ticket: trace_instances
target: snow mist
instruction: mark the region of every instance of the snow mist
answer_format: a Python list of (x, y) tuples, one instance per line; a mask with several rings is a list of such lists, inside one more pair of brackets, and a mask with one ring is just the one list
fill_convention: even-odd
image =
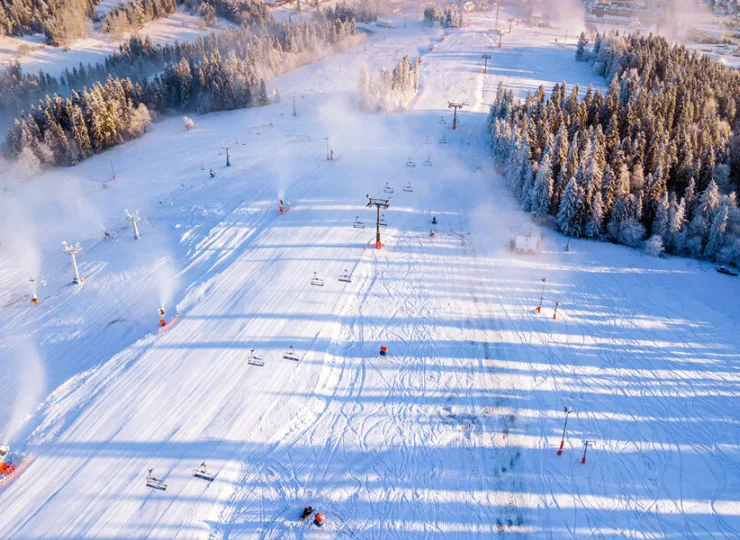
[(25, 423), (31, 418), (46, 394), (46, 370), (40, 358), (36, 347), (29, 340), (25, 340), (9, 351), (5, 358), (8, 362), (4, 362), (5, 368), (15, 374), (16, 379), (14, 385), (18, 390), (14, 400), (8, 424), (0, 436), (0, 442), (8, 442), (13, 441)]

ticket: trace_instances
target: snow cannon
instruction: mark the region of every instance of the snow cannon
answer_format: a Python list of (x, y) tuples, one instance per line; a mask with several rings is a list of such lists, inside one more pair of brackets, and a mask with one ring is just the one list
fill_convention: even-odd
[(34, 294), (31, 301), (32, 304), (37, 305), (39, 304), (39, 300), (36, 294)]
[(281, 198), (279, 201), (279, 210), (281, 214), (284, 212), (284, 208), (283, 201)]
[(325, 516), (321, 513), (317, 513), (314, 519), (314, 523), (318, 526), (322, 526), (323, 525), (325, 521)]
[(538, 314), (542, 313), (541, 312), (541, 307), (539, 304), (536, 308), (537, 315)]
[(165, 314), (166, 314), (164, 307), (160, 307), (158, 312), (159, 314), (160, 319), (160, 323), (162, 327), (166, 326)]
[(6, 462), (6, 460), (10, 453), (10, 448), (8, 444), (0, 445), (0, 478), (11, 475), (15, 471), (15, 467), (13, 464)]
[(301, 515), (300, 520), (304, 520), (313, 513), (313, 508), (310, 506), (306, 506), (308, 507), (305, 507), (302, 514)]
[(380, 355), (382, 356), (386, 356), (387, 352), (387, 347), (384, 345), (380, 347)]

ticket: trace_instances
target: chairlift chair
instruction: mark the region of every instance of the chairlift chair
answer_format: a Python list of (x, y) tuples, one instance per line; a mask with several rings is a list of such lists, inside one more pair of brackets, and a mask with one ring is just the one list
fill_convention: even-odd
[(447, 144), (447, 140), (445, 135), (443, 134), (439, 141), (440, 144)]
[(430, 136), (426, 136), (425, 139), (425, 144), (432, 144), (432, 141)]
[(324, 286), (324, 281), (321, 279), (317, 277), (317, 272), (314, 272), (313, 277), (311, 280), (311, 285), (316, 286)]
[(264, 366), (264, 362), (262, 358), (255, 355), (254, 353), (255, 349), (250, 349), (250, 355), (248, 359), (248, 364), (257, 366), (262, 367)]
[(406, 166), (412, 168), (416, 167), (416, 163), (409, 157), (408, 161), (406, 162)]
[(439, 124), (447, 124), (446, 119), (444, 117), (440, 117)]
[(431, 167), (432, 166), (432, 162), (430, 157), (428, 157), (427, 160), (424, 161), (423, 164), (425, 166)]
[(366, 227), (365, 226), (363, 222), (359, 220), (359, 216), (356, 216), (356, 219), (353, 224), (353, 227), (357, 229), (363, 229)]
[(403, 191), (406, 192), (413, 192), (413, 190), (410, 182), (408, 182), (406, 186), (403, 187)]
[(384, 227), (387, 226), (387, 222), (384, 214), (381, 214), (380, 218), (379, 225)]
[(200, 466), (193, 472), (193, 477), (205, 480), (211, 482), (214, 480), (215, 476), (207, 470), (206, 463), (202, 462)]
[(150, 469), (148, 469), (148, 475), (146, 481), (146, 486), (150, 488), (158, 490), (165, 491), (168, 485), (162, 480), (157, 478), (152, 475), (153, 471), (153, 468)]
[(338, 279), (341, 282), (351, 283), (351, 278), (349, 273), (347, 269), (345, 269)]
[(299, 361), (299, 358), (296, 353), (293, 345), (291, 345), (288, 350), (284, 353), (283, 358), (288, 360)]
[(394, 188), (390, 186), (388, 182), (387, 182), (383, 190), (384, 193), (394, 193)]

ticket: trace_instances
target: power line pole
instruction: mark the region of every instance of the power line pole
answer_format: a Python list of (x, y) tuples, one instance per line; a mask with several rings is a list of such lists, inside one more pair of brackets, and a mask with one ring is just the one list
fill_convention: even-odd
[(483, 73), (486, 74), (487, 72), (487, 61), (491, 59), (491, 55), (489, 53), (485, 53), (481, 56), (484, 60), (484, 68)]
[(82, 248), (79, 243), (78, 243), (73, 246), (68, 245), (66, 241), (62, 241), (63, 247), (62, 251), (70, 255), (74, 273), (73, 282), (75, 284), (80, 284), (84, 282), (84, 278), (80, 277), (76, 260), (76, 254), (82, 252)]
[(133, 229), (134, 233), (134, 239), (139, 239), (140, 237), (137, 222), (141, 220), (138, 209), (132, 213), (127, 209), (125, 209), (126, 219), (132, 222)]
[(455, 130), (457, 127), (457, 111), (466, 105), (467, 105), (467, 103), (461, 102), (448, 102), (448, 108), (452, 109), (454, 110), (453, 123), (452, 129)]
[(230, 165), (230, 152), (231, 144), (228, 144), (222, 143), (222, 149), (225, 151), (226, 155), (226, 166), (229, 167)]
[(376, 249), (381, 249), (382, 246), (380, 233), (381, 209), (386, 209), (389, 207), (392, 197), (387, 199), (371, 198), (368, 193), (366, 196), (368, 200), (367, 207), (375, 206), (377, 211), (376, 226)]

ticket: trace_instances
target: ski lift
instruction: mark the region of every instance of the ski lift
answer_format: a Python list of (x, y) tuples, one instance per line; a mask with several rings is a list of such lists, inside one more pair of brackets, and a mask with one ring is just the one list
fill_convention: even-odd
[(447, 144), (447, 140), (445, 135), (443, 134), (439, 141), (440, 144)]
[(299, 358), (295, 352), (294, 346), (292, 345), (287, 349), (289, 350), (284, 353), (283, 358), (288, 360), (299, 361)]
[(152, 475), (154, 469), (150, 468), (148, 471), (148, 475), (146, 481), (146, 487), (158, 490), (165, 491), (168, 485), (162, 480), (157, 478)]
[(423, 162), (423, 166), (427, 166), (430, 167), (432, 166), (432, 162), (430, 157), (429, 157)]
[(208, 471), (205, 462), (202, 462), (200, 466), (193, 472), (193, 477), (205, 480), (211, 483), (216, 477)]
[(430, 136), (426, 136), (425, 139), (425, 144), (429, 144), (430, 145), (432, 144), (432, 140)]
[(346, 268), (341, 276), (340, 274), (339, 281), (342, 282), (351, 283), (351, 278), (349, 273)]
[(394, 188), (391, 187), (387, 181), (386, 184), (383, 190), (384, 193), (394, 193)]
[(387, 222), (385, 216), (385, 214), (381, 214), (380, 220), (379, 221), (379, 225), (384, 227), (387, 226)]
[(413, 192), (413, 190), (410, 181), (409, 181), (406, 186), (403, 187), (403, 191), (405, 192), (409, 192), (409, 193)]
[(416, 163), (409, 157), (408, 161), (406, 162), (406, 166), (412, 168), (416, 167)]
[(313, 277), (311, 280), (311, 285), (316, 286), (324, 286), (324, 282), (321, 278), (317, 277), (317, 272), (314, 272)]
[(248, 359), (248, 364), (257, 366), (262, 367), (264, 366), (264, 362), (261, 357), (257, 357), (254, 353), (255, 349), (250, 349), (250, 356)]
[(444, 117), (440, 117), (439, 124), (447, 124), (446, 119)]
[(364, 229), (365, 227), (364, 223), (363, 222), (359, 220), (359, 216), (356, 216), (356, 218), (353, 224), (353, 227), (357, 229)]

